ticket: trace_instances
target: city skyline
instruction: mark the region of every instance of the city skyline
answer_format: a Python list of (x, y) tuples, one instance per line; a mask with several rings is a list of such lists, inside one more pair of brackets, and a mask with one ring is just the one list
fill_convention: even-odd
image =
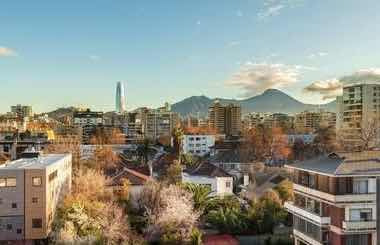
[[(305, 103), (327, 103), (340, 88), (337, 84), (338, 79), (364, 69), (377, 74), (380, 64), (374, 51), (378, 48), (379, 32), (377, 9), (380, 5), (378, 1), (352, 1), (316, 2), (305, 0), (273, 0), (268, 1), (217, 1), (180, 3), (176, 1), (154, 2), (143, 1), (135, 2), (116, 2), (86, 1), (80, 2), (68, 1), (57, 3), (42, 1), (35, 3), (3, 3), (4, 14), (0, 17), (2, 36), (0, 40), (0, 66), (2, 73), (0, 80), (3, 102), (0, 107), (1, 112), (9, 111), (9, 106), (20, 103), (34, 106), (36, 112), (48, 111), (65, 106), (89, 106), (98, 110), (111, 111), (114, 107), (114, 81), (128, 80), (128, 110), (142, 106), (157, 107), (165, 101), (174, 103), (192, 95), (205, 95), (212, 98), (218, 97), (239, 99), (255, 95), (268, 88), (278, 88)], [(322, 91), (335, 90), (327, 94)]]

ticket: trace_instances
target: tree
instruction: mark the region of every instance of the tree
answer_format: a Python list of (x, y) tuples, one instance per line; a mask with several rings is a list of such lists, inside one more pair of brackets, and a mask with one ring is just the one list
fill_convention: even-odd
[(179, 160), (180, 158), (180, 157), (182, 149), (182, 139), (184, 134), (183, 130), (179, 127), (178, 126), (174, 128), (172, 134), (173, 142), (173, 146), (176, 154), (177, 154)]
[(379, 119), (376, 120), (375, 117), (371, 117), (366, 121), (361, 124), (360, 132), (359, 135), (360, 145), (361, 149), (366, 150), (376, 145), (376, 144), (379, 139), (380, 130), (380, 126)]
[(205, 211), (209, 206), (214, 199), (214, 197), (210, 195), (212, 194), (211, 188), (207, 186), (190, 183), (186, 183), (182, 185), (186, 190), (193, 194), (192, 195), (192, 196), (194, 204), (194, 208), (202, 214), (204, 214)]
[(284, 180), (273, 189), (278, 193), (278, 194), (283, 204), (283, 202), (292, 200), (294, 199), (293, 184), (292, 182), (288, 180)]
[(79, 136), (72, 136), (68, 135), (70, 136), (57, 136), (55, 140), (50, 144), (46, 147), (44, 151), (48, 154), (51, 153), (57, 154), (70, 153), (72, 154), (72, 159), (73, 173), (74, 173), (78, 172), (76, 171), (81, 168), (81, 148), (80, 150), (81, 142)]
[(137, 153), (140, 158), (141, 163), (148, 166), (150, 171), (150, 177), (154, 176), (153, 175), (153, 168), (152, 164), (153, 164), (149, 159), (150, 154), (152, 154), (153, 153), (151, 141), (148, 139), (144, 139), (143, 144), (138, 145), (137, 149)]
[(314, 140), (314, 145), (317, 146), (318, 150), (322, 153), (330, 153), (338, 149), (336, 138), (336, 132), (334, 128), (332, 127), (320, 127), (315, 131), (316, 136)]
[(284, 222), (287, 216), (287, 212), (282, 208), (281, 200), (278, 194), (274, 191), (268, 191), (256, 202), (254, 202), (248, 211), (248, 216), (250, 220), (252, 228), (260, 233), (272, 233), (274, 227), (280, 223)]
[(96, 144), (95, 149), (93, 156), (92, 162), (94, 165), (93, 167), (98, 170), (105, 171), (111, 171), (115, 169), (118, 165), (119, 164), (117, 164), (120, 160), (119, 156), (114, 152), (111, 146), (105, 145), (97, 145)]
[(211, 211), (207, 216), (207, 221), (220, 231), (220, 232), (234, 234), (240, 234), (248, 230), (249, 226), (248, 220), (245, 214), (241, 210), (240, 208), (224, 208), (220, 207), (219, 209)]
[(175, 242), (179, 244), (183, 243), (190, 242), (193, 230), (196, 226), (197, 221), (199, 217), (199, 213), (194, 210), (191, 194), (179, 186), (175, 185), (164, 186), (164, 185), (158, 183), (150, 182), (144, 188), (139, 200), (140, 206), (144, 208), (148, 223), (145, 233), (149, 241), (155, 241), (160, 240), (160, 238), (169, 243)]
[(177, 184), (181, 183), (182, 179), (182, 166), (178, 160), (174, 160), (174, 161), (166, 170), (165, 177), (164, 175), (164, 180), (169, 184)]

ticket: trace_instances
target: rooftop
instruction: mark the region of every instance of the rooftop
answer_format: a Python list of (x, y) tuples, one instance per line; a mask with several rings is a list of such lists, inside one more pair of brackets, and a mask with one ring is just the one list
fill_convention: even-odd
[(199, 176), (218, 177), (230, 177), (232, 176), (222, 169), (210, 163), (206, 162), (202, 163), (197, 167), (196, 168), (191, 170), (189, 169), (184, 172), (186, 172), (191, 175)]
[(316, 158), (304, 161), (289, 165), (287, 167), (306, 171), (310, 171), (317, 172), (322, 174), (338, 176), (363, 175), (380, 175), (380, 151), (362, 151), (360, 152), (341, 152), (333, 153)]
[(37, 158), (24, 158), (9, 162), (0, 166), (0, 170), (4, 170), (25, 169), (43, 169), (47, 167), (68, 156), (70, 154), (49, 154), (47, 155), (41, 155)]

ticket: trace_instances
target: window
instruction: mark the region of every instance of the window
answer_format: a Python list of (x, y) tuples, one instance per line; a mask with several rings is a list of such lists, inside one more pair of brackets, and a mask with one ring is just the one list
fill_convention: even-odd
[(22, 234), (22, 229), (17, 229), (16, 233), (17, 231), (17, 234)]
[(15, 208), (13, 209), (17, 208), (17, 203), (12, 203), (12, 208)]
[(16, 178), (7, 178), (6, 181), (6, 186), (9, 187), (16, 187)]
[(4, 204), (3, 203), (3, 199), (1, 197), (0, 199), (0, 205)]
[(229, 182), (226, 182), (226, 188), (230, 188), (231, 186), (231, 182), (227, 181)]
[(0, 187), (6, 187), (6, 179), (4, 178), (0, 178)]
[(353, 192), (356, 194), (364, 194), (368, 193), (368, 180), (366, 179), (354, 179), (353, 184)]
[(12, 230), (13, 226), (12, 228), (12, 224), (7, 224), (7, 230)]
[(16, 178), (10, 177), (12, 178), (0, 178), (0, 188), (3, 187), (15, 187), (16, 185)]
[(33, 177), (32, 180), (33, 186), (41, 186), (42, 182), (42, 181), (41, 177)]
[(32, 203), (38, 203), (38, 198), (37, 197), (33, 197), (32, 199)]
[(32, 219), (32, 228), (42, 228), (42, 219)]
[(372, 209), (350, 209), (350, 221), (368, 221), (372, 220)]

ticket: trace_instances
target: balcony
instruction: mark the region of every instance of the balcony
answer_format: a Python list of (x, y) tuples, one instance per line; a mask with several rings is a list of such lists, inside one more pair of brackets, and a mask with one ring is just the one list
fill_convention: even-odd
[(343, 221), (342, 226), (344, 230), (349, 231), (371, 231), (376, 230), (376, 222), (375, 220), (371, 220), (369, 221)]
[(296, 206), (291, 202), (285, 202), (284, 208), (288, 210), (287, 211), (295, 215), (300, 216), (306, 219), (312, 221), (310, 222), (316, 223), (321, 226), (324, 225), (329, 225), (330, 223), (330, 217), (321, 217), (313, 213)]
[(302, 232), (295, 229), (294, 228), (293, 233), (295, 237), (300, 239), (308, 243), (308, 244), (315, 245), (322, 245), (322, 243), (303, 233)]
[(294, 191), (303, 193), (314, 197), (321, 200), (328, 201), (332, 203), (342, 203), (363, 202), (376, 202), (376, 194), (374, 193), (362, 194), (350, 194), (338, 195), (334, 195), (316, 190), (302, 185), (297, 184), (293, 184)]

